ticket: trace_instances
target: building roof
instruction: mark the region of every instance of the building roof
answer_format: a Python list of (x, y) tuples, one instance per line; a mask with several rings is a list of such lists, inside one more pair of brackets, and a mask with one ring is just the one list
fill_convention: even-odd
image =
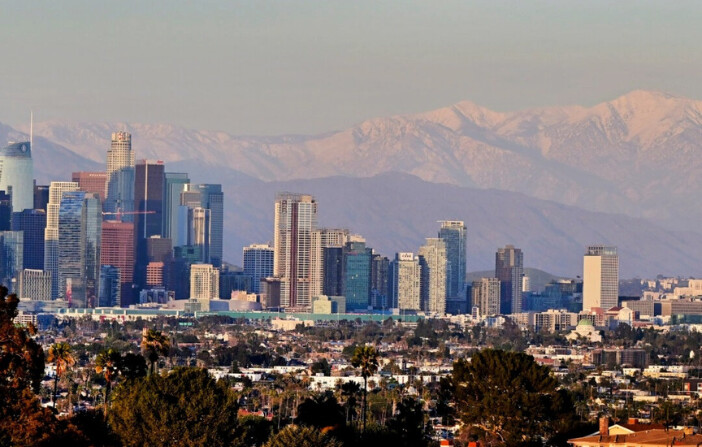
[(702, 435), (696, 434), (687, 434), (682, 430), (651, 429), (627, 434), (623, 434), (604, 436), (597, 434), (579, 438), (570, 439), (567, 443), (577, 446), (588, 446), (593, 447), (619, 445), (630, 447), (665, 447), (673, 445), (678, 446), (696, 446), (702, 442)]
[(587, 319), (581, 319), (577, 325), (578, 326), (594, 326), (593, 322), (591, 320)]

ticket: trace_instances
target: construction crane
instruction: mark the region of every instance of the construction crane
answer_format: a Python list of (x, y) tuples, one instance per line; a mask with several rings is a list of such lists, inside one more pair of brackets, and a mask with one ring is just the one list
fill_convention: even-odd
[(122, 221), (122, 216), (125, 215), (133, 215), (152, 214), (156, 214), (156, 211), (121, 211), (121, 209), (118, 209), (117, 212), (102, 212), (103, 217), (104, 216), (109, 215), (113, 215), (117, 216), (117, 221), (120, 222)]

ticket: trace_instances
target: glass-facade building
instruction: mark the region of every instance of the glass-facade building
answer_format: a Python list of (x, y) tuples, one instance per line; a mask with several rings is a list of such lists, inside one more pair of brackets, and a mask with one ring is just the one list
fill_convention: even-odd
[(273, 277), (274, 248), (266, 244), (254, 244), (243, 248), (244, 274), (251, 277), (252, 281), (251, 288), (254, 293), (260, 293), (260, 280), (269, 277)]
[(347, 310), (368, 310), (370, 303), (371, 277), (371, 266), (372, 250), (366, 247), (365, 243), (361, 242), (348, 242), (343, 249), (343, 265), (344, 269), (343, 280), (343, 289), (346, 300), (346, 306)]
[[(131, 144), (131, 133), (122, 131), (112, 133), (111, 144), (110, 148), (107, 153), (106, 180), (106, 197), (104, 205), (105, 211), (113, 213), (134, 211), (135, 159)], [(131, 215), (124, 215), (121, 220), (131, 222), (134, 217)], [(116, 220), (117, 216), (115, 214), (106, 216), (111, 220)]]
[(466, 227), (463, 221), (440, 221), (441, 226), (438, 235), (439, 238), (443, 240), (446, 246), (447, 268), (447, 282), (446, 293), (448, 298), (457, 298), (463, 295), (464, 286), (466, 274)]
[(11, 226), (13, 231), (23, 231), (24, 237), (23, 269), (44, 270), (44, 239), (47, 217), (44, 210), (31, 209), (27, 209), (20, 212), (13, 213)]
[(223, 252), (223, 192), (220, 184), (199, 184), (196, 189), (200, 191), (201, 197), (201, 207), (210, 210), (209, 235), (207, 243), (208, 245), (207, 254), (209, 263), (216, 267), (221, 267)]
[(98, 196), (80, 191), (63, 192), (59, 212), (58, 265), (59, 287), (58, 296), (68, 301), (70, 307), (94, 307), (97, 303), (100, 257), (102, 217), (100, 200)]
[(12, 211), (17, 212), (27, 209), (34, 209), (34, 184), (33, 163), (31, 155), (31, 147), (29, 142), (19, 142), (17, 143), (12, 143), (0, 149), (0, 190), (11, 193), (12, 197)]
[(8, 288), (10, 293), (17, 293), (18, 287), (19, 276), (22, 270), (23, 260), (23, 241), (24, 237), (22, 231), (2, 231), (0, 234), (0, 281)]

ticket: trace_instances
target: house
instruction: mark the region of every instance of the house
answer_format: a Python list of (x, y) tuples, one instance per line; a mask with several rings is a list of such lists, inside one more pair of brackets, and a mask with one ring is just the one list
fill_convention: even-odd
[(605, 417), (600, 419), (600, 431), (587, 436), (568, 440), (568, 443), (576, 447), (610, 447), (614, 446), (631, 447), (655, 447), (682, 446), (699, 446), (702, 442), (702, 435), (694, 434), (692, 428), (686, 428), (681, 430), (667, 429), (661, 424), (643, 424), (635, 420), (630, 420), (625, 424), (610, 424), (610, 419)]

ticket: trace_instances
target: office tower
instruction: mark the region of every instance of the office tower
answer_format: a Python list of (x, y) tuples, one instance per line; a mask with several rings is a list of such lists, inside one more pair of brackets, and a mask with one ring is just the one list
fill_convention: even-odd
[(22, 299), (26, 299), (40, 301), (51, 301), (51, 274), (42, 270), (32, 269), (24, 269), (20, 274), (19, 279), (18, 296)]
[(49, 195), (50, 185), (34, 185), (33, 209), (41, 209), (47, 212), (47, 205), (49, 201)]
[(97, 307), (119, 307), (123, 305), (121, 301), (122, 293), (122, 285), (123, 283), (120, 270), (118, 267), (111, 265), (102, 265), (100, 268), (98, 300)]
[(44, 266), (44, 236), (47, 217), (45, 211), (41, 210), (33, 210), (27, 209), (20, 212), (13, 213), (11, 226), (13, 231), (22, 231), (24, 239), (23, 269), (43, 270)]
[(285, 308), (298, 309), (309, 309), (311, 304), (310, 286), (312, 275), (311, 261), (313, 249), (312, 240), (312, 234), (317, 228), (317, 203), (313, 196), (302, 194), (281, 193), (277, 196), (275, 205), (274, 242), (275, 255), (274, 262), (274, 275), (281, 279), (281, 306)]
[(0, 231), (0, 283), (6, 286), (10, 293), (17, 293), (17, 284), (19, 276), (23, 268), (23, 232), (19, 231)]
[(210, 259), (211, 225), (211, 210), (200, 207), (196, 207), (188, 210), (189, 232), (188, 245), (199, 248), (201, 255), (200, 262), (209, 263)]
[(171, 239), (159, 237), (160, 236), (152, 236), (147, 239), (147, 258), (149, 262), (164, 262), (173, 257), (173, 251)]
[(52, 300), (58, 299), (59, 293), (58, 251), (59, 229), (59, 211), (62, 197), (64, 193), (78, 190), (78, 184), (74, 182), (51, 182), (49, 189), (49, 196), (46, 208), (46, 226), (44, 238), (45, 247), (44, 252), (44, 270), (50, 272), (52, 283)]
[(448, 265), (447, 286), (447, 296), (454, 299), (462, 296), (463, 292), (466, 272), (466, 227), (463, 221), (438, 221), (441, 225), (438, 236), (445, 242), (446, 248)]
[[(310, 259), (310, 296), (312, 297), (323, 294), (331, 296), (339, 296), (343, 294), (342, 285), (342, 276), (343, 266), (341, 262), (341, 250), (332, 250), (328, 252), (333, 258), (327, 261), (325, 257), (326, 250), (330, 248), (337, 248), (342, 249), (349, 240), (349, 231), (345, 229), (321, 228), (312, 232), (312, 241), (311, 239), (312, 253)], [(338, 271), (331, 271), (325, 274), (325, 269), (334, 269), (333, 265), (338, 262)]]
[[(164, 192), (163, 215), (164, 220), (163, 227), (163, 237), (176, 241), (179, 229), (178, 209), (181, 204), (181, 193), (187, 190), (190, 181), (187, 173), (172, 173), (166, 172), (164, 175)], [(184, 245), (184, 243), (175, 245)]]
[(442, 239), (436, 238), (427, 238), (425, 245), (421, 246), (418, 253), (422, 270), (422, 309), (430, 313), (437, 314), (444, 314), (446, 311), (446, 304), (447, 296), (446, 292), (448, 263), (447, 262), (446, 244)]
[(342, 276), (343, 282), (342, 289), (346, 298), (346, 308), (351, 311), (368, 310), (370, 305), (371, 269), (371, 264), (372, 250), (366, 247), (365, 242), (349, 242), (344, 246), (343, 253), (343, 265), (344, 271)]
[(583, 278), (583, 310), (589, 310), (595, 307), (601, 308), (607, 310), (618, 305), (619, 282), (619, 261), (616, 247), (601, 245), (594, 245), (588, 247), (584, 257)]
[(190, 299), (208, 299), (219, 298), (219, 270), (210, 264), (194, 264), (190, 266)]
[(322, 249), (323, 269), (323, 289), (322, 293), (327, 296), (342, 296), (344, 292), (342, 288), (343, 278), (343, 247), (326, 247)]
[(162, 236), (164, 185), (164, 165), (162, 161), (144, 160), (139, 160), (135, 167), (134, 202), (136, 212), (134, 221), (135, 282), (139, 289), (145, 285), (146, 277), (146, 267), (148, 263), (147, 248), (147, 239), (152, 236)]
[(389, 259), (386, 257), (375, 253), (372, 255), (371, 266), (371, 303), (375, 308), (384, 309), (392, 307), (388, 301), (389, 295)]
[(0, 189), (12, 195), (12, 212), (19, 212), (25, 209), (34, 209), (34, 204), (33, 190), (34, 186), (33, 181), (34, 177), (33, 168), (33, 163), (31, 155), (31, 147), (29, 142), (21, 142), (17, 143), (11, 143), (0, 150)]
[(163, 287), (164, 283), (164, 262), (160, 262), (151, 261), (147, 266), (147, 275), (146, 286), (149, 288), (159, 287)]
[[(112, 133), (111, 144), (107, 154), (106, 185), (104, 209), (106, 212), (115, 213), (119, 211), (126, 212), (134, 211), (135, 161), (135, 157), (131, 145), (131, 133), (122, 131)], [(125, 215), (122, 220), (132, 222), (132, 215)], [(109, 216), (114, 220), (114, 214)]]
[(65, 299), (71, 307), (94, 307), (97, 303), (97, 298), (99, 283), (101, 239), (102, 227), (102, 214), (99, 196), (80, 191), (63, 192), (59, 210), (58, 231), (58, 257), (59, 297)]
[(523, 266), (523, 255), (521, 249), (516, 248), (512, 245), (507, 245), (503, 248), (499, 248), (496, 253), (495, 276), (501, 281), (501, 293), (500, 312), (503, 314), (518, 313), (522, 312), (522, 288)]
[(104, 266), (110, 266), (119, 270), (120, 278), (121, 279), (119, 304), (126, 307), (135, 302), (132, 287), (134, 279), (134, 264), (135, 260), (133, 243), (134, 239), (134, 223), (130, 222), (110, 221), (104, 221), (102, 225), (101, 251), (100, 254), (100, 264)]
[(273, 248), (267, 244), (254, 244), (243, 248), (243, 253), (244, 273), (252, 278), (252, 284), (251, 288), (253, 293), (260, 293), (260, 281), (265, 278), (273, 276), (274, 252)]
[(412, 253), (403, 252), (405, 253), (397, 253), (394, 259), (391, 263), (390, 269), (392, 278), (391, 283), (391, 292), (392, 300), (391, 307), (395, 307), (401, 310), (408, 310), (417, 311), (421, 310), (421, 268), (419, 258)]
[(12, 209), (12, 199), (11, 194), (4, 191), (0, 191), (0, 231), (11, 231)]
[(178, 257), (172, 257), (164, 262), (164, 285), (167, 290), (174, 292), (174, 299), (186, 299), (189, 297), (190, 285), (190, 264), (186, 259)]
[(473, 308), (478, 308), (481, 316), (488, 316), (500, 314), (501, 288), (501, 281), (497, 278), (482, 278), (478, 281), (474, 281), (471, 288), (472, 296), (471, 300)]
[(98, 194), (101, 202), (105, 202), (105, 194), (107, 182), (107, 172), (93, 172), (81, 171), (72, 173), (72, 181), (78, 183), (79, 187), (79, 190), (90, 193)]
[(207, 243), (207, 262), (211, 263), (216, 267), (220, 267), (222, 263), (223, 247), (223, 192), (220, 184), (198, 184), (197, 188), (201, 194), (201, 207), (209, 210), (210, 218), (209, 233)]
[(230, 299), (233, 291), (243, 291), (247, 293), (252, 293), (253, 282), (250, 276), (241, 271), (223, 270), (225, 271), (220, 272), (219, 293), (220, 298), (225, 299)]

